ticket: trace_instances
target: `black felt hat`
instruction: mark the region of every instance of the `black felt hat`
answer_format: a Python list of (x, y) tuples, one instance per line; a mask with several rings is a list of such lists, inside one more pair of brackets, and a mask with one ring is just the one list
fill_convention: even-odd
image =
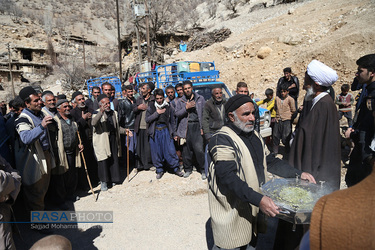
[(103, 99), (105, 98), (109, 98), (106, 94), (102, 94), (97, 97), (97, 101), (99, 102)]
[(59, 107), (62, 103), (69, 102), (67, 99), (58, 99), (58, 101), (56, 103), (56, 107)]
[(225, 112), (226, 116), (227, 116), (229, 112), (233, 112), (234, 111), (244, 104), (248, 102), (254, 103), (250, 96), (241, 94), (237, 94), (233, 96), (226, 102), (225, 106)]
[(64, 94), (59, 94), (58, 96), (57, 94), (57, 99), (67, 99), (66, 95)]
[(77, 97), (79, 95), (84, 95), (81, 93), (83, 92), (77, 91), (73, 93), (72, 96), (72, 100), (76, 99), (74, 98)]
[(32, 87), (31, 86), (27, 86), (20, 90), (19, 95), (22, 100), (25, 101), (25, 99), (29, 97), (29, 96), (33, 94), (36, 95), (37, 95), (37, 94), (36, 90)]

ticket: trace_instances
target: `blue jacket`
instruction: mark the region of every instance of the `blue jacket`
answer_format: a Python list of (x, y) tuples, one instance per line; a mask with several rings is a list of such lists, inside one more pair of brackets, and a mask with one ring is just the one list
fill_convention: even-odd
[[(178, 136), (181, 138), (186, 138), (187, 129), (188, 123), (188, 111), (186, 110), (186, 106), (187, 100), (186, 96), (181, 97), (183, 98), (179, 98), (176, 104), (175, 115), (176, 116), (178, 120), (178, 124), (176, 134)], [(193, 93), (194, 97), (194, 101), (196, 102), (196, 108), (198, 116), (200, 127), (202, 130), (202, 124), (203, 110), (205, 103), (204, 97), (196, 93)]]

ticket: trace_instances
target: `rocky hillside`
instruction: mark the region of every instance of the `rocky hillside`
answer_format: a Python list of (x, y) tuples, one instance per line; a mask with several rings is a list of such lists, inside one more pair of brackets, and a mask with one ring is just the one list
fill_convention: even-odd
[[(287, 1), (245, 1), (236, 7), (235, 13), (222, 3), (226, 1), (203, 1), (196, 9), (197, 14), (193, 23), (203, 29), (203, 33), (227, 27), (231, 32), (230, 38), (200, 50), (184, 53), (179, 51), (175, 47), (172, 55), (165, 55), (166, 62), (182, 60), (205, 61), (214, 61), (221, 74), (221, 80), (225, 82), (232, 88), (240, 81), (246, 81), (257, 97), (262, 98), (265, 88), (274, 88), (283, 68), (290, 66), (301, 81), (307, 65), (315, 57), (338, 71), (340, 78), (335, 86), (336, 92), (342, 83), (351, 83), (356, 69), (355, 60), (363, 55), (374, 52), (374, 44), (375, 33), (372, 27), (375, 5), (373, 0), (359, 0), (355, 1), (339, 0), (308, 0), (285, 4), (274, 4)], [(79, 40), (84, 37), (87, 42), (85, 59), (89, 72), (98, 73), (98, 66), (105, 66), (108, 74), (115, 74), (119, 67), (112, 63), (118, 61), (114, 4), (99, 2), (95, 0), (70, 1), (66, 0), (54, 1), (45, 6), (37, 0), (31, 1), (17, 0), (16, 5), (23, 11), (16, 16), (3, 13), (0, 17), (0, 58), (7, 62), (7, 51), (6, 44), (9, 43), (14, 47), (48, 48), (50, 40), (64, 67), (52, 67), (53, 71), (40, 80), (44, 83), (45, 88), (56, 87), (55, 82), (66, 76), (66, 72), (73, 73), (82, 69), (83, 59), (83, 47)], [(124, 72), (130, 67), (134, 67), (137, 60), (137, 51), (124, 58), (123, 67)], [(3, 99), (10, 96), (2, 92), (0, 98)], [(4, 86), (9, 94), (9, 84), (5, 82)], [(16, 82), (16, 90), (22, 86), (20, 82)], [(67, 41), (72, 37), (76, 37), (76, 42)], [(124, 28), (122, 37), (130, 31)], [(193, 27), (190, 22), (185, 28)], [(127, 21), (122, 19), (122, 26)], [(212, 5), (215, 2), (215, 12)], [(1, 0), (6, 2), (11, 0)]]
[(373, 13), (375, 9), (374, 1), (362, 0), (355, 1), (339, 0), (326, 1), (322, 0), (313, 0), (299, 3), (285, 4), (257, 10), (249, 13), (249, 8), (242, 8), (237, 18), (215, 22), (211, 20), (206, 23), (214, 28), (226, 27), (232, 31), (231, 37), (222, 43), (213, 45), (200, 51), (196, 51), (188, 53), (180, 53), (172, 60), (191, 60), (214, 61), (221, 74), (221, 80), (234, 88), (237, 82), (244, 81), (249, 84), (256, 97), (263, 98), (265, 88), (275, 88), (278, 78), (282, 76), (282, 69), (287, 66), (291, 67), (295, 74), (303, 81), (303, 76), (309, 62), (313, 59), (318, 59), (338, 71), (339, 79), (334, 87), (337, 92), (343, 83), (351, 83), (357, 68), (355, 61), (361, 56), (375, 52), (375, 33), (371, 24), (375, 19)]

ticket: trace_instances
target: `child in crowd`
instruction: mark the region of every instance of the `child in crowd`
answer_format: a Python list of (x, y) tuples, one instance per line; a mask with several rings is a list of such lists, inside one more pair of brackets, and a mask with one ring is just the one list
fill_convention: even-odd
[(274, 108), (275, 102), (274, 96), (273, 98), (274, 92), (272, 89), (268, 88), (265, 92), (266, 98), (260, 101), (256, 102), (256, 103), (258, 106), (265, 103), (267, 104), (267, 108), (271, 113), (271, 126), (273, 129), (274, 122), (275, 124), (276, 112)]
[(289, 96), (288, 86), (285, 83), (280, 86), (281, 97), (276, 96), (275, 102), (276, 120), (273, 130), (273, 150), (274, 154), (278, 154), (278, 150), (279, 146), (281, 140), (285, 147), (287, 153), (289, 150), (289, 141), (292, 129), (291, 119), (294, 112), (296, 112), (295, 104), (295, 100)]
[(342, 116), (347, 117), (348, 127), (352, 127), (352, 106), (354, 102), (354, 98), (352, 94), (348, 92), (350, 87), (348, 84), (343, 84), (341, 87), (341, 92), (338, 96), (337, 94), (335, 102), (338, 106), (339, 121), (340, 119), (341, 121)]

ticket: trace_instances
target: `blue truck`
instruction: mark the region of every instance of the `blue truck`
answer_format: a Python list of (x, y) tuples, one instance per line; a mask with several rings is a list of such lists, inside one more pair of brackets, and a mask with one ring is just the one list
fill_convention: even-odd
[(146, 82), (151, 82), (155, 84), (155, 88), (160, 88), (164, 90), (168, 85), (174, 86), (178, 83), (182, 83), (183, 81), (190, 80), (193, 84), (194, 90), (201, 95), (207, 100), (211, 97), (211, 89), (215, 87), (221, 87), (223, 90), (223, 94), (227, 99), (232, 95), (228, 87), (222, 82), (218, 80), (220, 71), (216, 70), (214, 62), (199, 62), (185, 61), (169, 64), (156, 66), (153, 71), (138, 73), (135, 79), (137, 86)]
[[(233, 94), (224, 82), (219, 81), (220, 72), (216, 68), (214, 62), (205, 62), (183, 61), (169, 64), (156, 66), (154, 70), (147, 72), (138, 73), (135, 79), (137, 88), (141, 84), (151, 82), (155, 85), (155, 88), (160, 88), (164, 90), (169, 85), (173, 86), (184, 81), (189, 80), (193, 83), (193, 88), (195, 92), (203, 96), (207, 101), (211, 96), (211, 90), (218, 87), (223, 89), (223, 97), (229, 99)], [(272, 130), (270, 126), (271, 120), (270, 110), (269, 112), (266, 108), (259, 107), (261, 122), (261, 135), (265, 137), (272, 135)]]

